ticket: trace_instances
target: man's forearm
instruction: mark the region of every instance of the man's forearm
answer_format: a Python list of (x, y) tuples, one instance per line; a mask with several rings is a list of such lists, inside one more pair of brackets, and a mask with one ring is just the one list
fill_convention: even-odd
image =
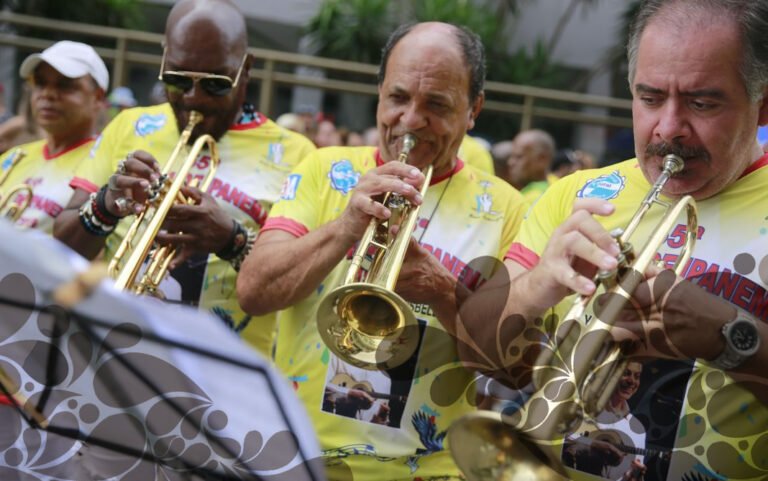
[(54, 225), (54, 237), (74, 250), (87, 259), (92, 260), (97, 256), (104, 246), (106, 238), (93, 235), (87, 232), (79, 220), (79, 207), (64, 209), (56, 219)]
[[(524, 336), (525, 331), (532, 328), (541, 329), (534, 324), (536, 319), (541, 317), (544, 311), (533, 305), (526, 304), (526, 300), (531, 298), (529, 285), (530, 277), (523, 272), (512, 278), (505, 272), (500, 272), (467, 298), (461, 306), (457, 320), (457, 333), (460, 357), (467, 366), (496, 379), (504, 384), (514, 388), (520, 388), (529, 382), (528, 369), (521, 369), (524, 365), (524, 358), (535, 357), (539, 345), (534, 336)], [(501, 344), (514, 343), (514, 346)]]
[(269, 239), (265, 242), (257, 241), (251, 253), (245, 261), (238, 277), (237, 287), (239, 300), (243, 310), (254, 315), (260, 315), (286, 308), (309, 296), (343, 258), (355, 241), (341, 237), (336, 222), (331, 222), (298, 238), (286, 234), (287, 238)]

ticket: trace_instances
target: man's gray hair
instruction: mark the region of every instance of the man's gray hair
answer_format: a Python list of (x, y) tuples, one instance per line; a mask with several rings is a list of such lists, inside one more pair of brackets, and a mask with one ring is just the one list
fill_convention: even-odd
[[(723, 22), (723, 18), (729, 18), (738, 24), (741, 33), (743, 52), (741, 73), (748, 96), (754, 102), (760, 100), (768, 83), (768, 1), (762, 0), (643, 0), (630, 29), (627, 48), (630, 90), (634, 82), (640, 38), (647, 25), (658, 15), (664, 16), (671, 11), (690, 13), (680, 18), (688, 18), (699, 13), (709, 14), (716, 22)], [(706, 31), (702, 30), (701, 34), (706, 36)]]

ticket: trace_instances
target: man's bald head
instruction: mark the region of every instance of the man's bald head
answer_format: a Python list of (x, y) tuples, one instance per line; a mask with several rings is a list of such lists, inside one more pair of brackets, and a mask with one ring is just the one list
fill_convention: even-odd
[(245, 20), (242, 14), (235, 4), (229, 0), (182, 0), (175, 4), (168, 16), (166, 24), (166, 41), (170, 43), (187, 43), (191, 37), (202, 37), (215, 44), (227, 47), (237, 56), (241, 56), (246, 52), (248, 41), (247, 30)]
[(513, 150), (508, 160), (510, 183), (518, 189), (522, 189), (531, 182), (546, 180), (545, 179), (555, 152), (555, 143), (551, 135), (542, 130), (533, 129), (520, 132), (513, 140)]
[(469, 101), (472, 105), (483, 92), (486, 72), (485, 65), (485, 51), (481, 40), (479, 36), (465, 27), (439, 22), (425, 22), (414, 24), (408, 24), (398, 27), (390, 36), (382, 51), (382, 55), (378, 73), (378, 81), (379, 85), (383, 84), (387, 73), (387, 65), (393, 50), (403, 38), (414, 32), (421, 30), (434, 31), (444, 30), (451, 33), (456, 45), (460, 50), (468, 73), (469, 81)]
[(520, 132), (516, 137), (514, 141), (524, 145), (530, 145), (537, 150), (537, 152), (551, 160), (554, 156), (556, 148), (554, 140), (550, 134), (540, 129), (532, 129)]
[(204, 89), (198, 81), (185, 90), (173, 87), (166, 89), (168, 99), (174, 111), (179, 129), (186, 125), (190, 111), (200, 112), (205, 119), (193, 132), (193, 138), (203, 133), (209, 133), (218, 140), (238, 118), (245, 99), (251, 61), (247, 53), (247, 31), (243, 15), (230, 0), (182, 0), (174, 5), (167, 19), (164, 69), (182, 76), (199, 75), (225, 76), (232, 80), (233, 89), (221, 94)]

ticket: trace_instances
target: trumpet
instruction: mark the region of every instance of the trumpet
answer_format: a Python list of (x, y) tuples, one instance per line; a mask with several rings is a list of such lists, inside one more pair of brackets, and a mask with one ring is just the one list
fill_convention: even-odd
[[(155, 245), (155, 240), (170, 209), (177, 204), (191, 205), (194, 201), (185, 197), (181, 192), (183, 186), (188, 185), (206, 191), (213, 179), (220, 162), (215, 140), (209, 135), (202, 135), (196, 140), (191, 148), (187, 148), (193, 129), (204, 119), (201, 113), (192, 110), (187, 124), (167, 163), (157, 184), (152, 186), (152, 191), (141, 212), (134, 220), (108, 266), (108, 274), (114, 278), (116, 287), (127, 290), (138, 295), (147, 294), (157, 297), (164, 297), (158, 288), (168, 270), (170, 264), (177, 252), (175, 247), (166, 245), (162, 246)], [(210, 166), (201, 182), (198, 178), (187, 185), (186, 179), (200, 154), (207, 146), (210, 156)], [(137, 281), (141, 268), (149, 255), (149, 262), (141, 278)]]
[[(418, 215), (419, 206), (411, 204), (399, 194), (387, 193), (382, 203), (393, 213), (387, 221), (373, 218), (359, 243), (342, 284), (326, 295), (319, 305), (317, 323), (321, 337), (332, 352), (347, 363), (369, 370), (386, 370), (404, 363), (415, 351), (418, 340), (418, 325), (409, 304), (396, 293), (394, 289)], [(416, 142), (415, 136), (407, 133), (403, 139), (403, 147), (398, 157), (399, 162), (407, 163), (408, 157)], [(432, 165), (424, 170), (425, 179), (420, 192), (424, 198), (432, 176)], [(398, 226), (397, 232), (392, 234), (393, 226)]]
[[(616, 229), (610, 233), (620, 246), (616, 270), (599, 272), (593, 281), (604, 288), (606, 302), (602, 305), (599, 320), (593, 319), (586, 326), (578, 322), (596, 295), (576, 296), (554, 341), (554, 349), (542, 351), (535, 364), (533, 379), (536, 391), (526, 405), (510, 419), (499, 413), (480, 411), (462, 417), (449, 428), (448, 437), (454, 459), (469, 481), (490, 480), (567, 480), (565, 466), (552, 448), (557, 439), (577, 428), (580, 423), (596, 424), (596, 419), (616, 387), (627, 363), (620, 346), (614, 341), (610, 333), (620, 314), (643, 279), (643, 275), (685, 209), (687, 220), (687, 232), (680, 254), (673, 268), (679, 276), (690, 257), (695, 243), (698, 225), (695, 200), (690, 196), (683, 196), (674, 206), (659, 199), (662, 189), (671, 177), (684, 169), (683, 159), (674, 155), (666, 155), (662, 172), (625, 229)], [(654, 203), (663, 206), (667, 211), (650, 235), (642, 250), (636, 254), (629, 239)], [(548, 398), (558, 387), (560, 393), (556, 401)]]
[[(0, 216), (14, 222), (18, 220), (32, 201), (33, 197), (33, 188), (28, 184), (18, 184), (9, 190), (4, 197), (0, 195)], [(26, 155), (25, 151), (20, 148), (16, 148), (10, 155), (7, 162), (11, 163), (0, 178), (0, 188), (4, 185), (12, 170)], [(19, 200), (19, 194), (26, 194)]]

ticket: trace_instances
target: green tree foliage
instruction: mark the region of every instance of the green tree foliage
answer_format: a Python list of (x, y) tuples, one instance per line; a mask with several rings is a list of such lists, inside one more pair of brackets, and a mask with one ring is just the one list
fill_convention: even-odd
[[(534, 0), (420, 0), (416, 2), (406, 0), (325, 0), (307, 28), (307, 33), (312, 41), (314, 55), (377, 64), (383, 47), (389, 34), (401, 23), (428, 21), (442, 21), (465, 26), (479, 35), (486, 49), (487, 80), (557, 89), (573, 89), (574, 85), (585, 85), (575, 80), (581, 73), (552, 61), (552, 53), (556, 48), (567, 24), (579, 9), (596, 7), (600, 0), (569, 0), (553, 31), (544, 33), (534, 44), (510, 50), (510, 33), (522, 6)], [(495, 139), (506, 138), (517, 129), (516, 120), (510, 125), (510, 115), (486, 112), (480, 118), (476, 131)], [(568, 138), (572, 125), (538, 119), (536, 126), (547, 129), (563, 138)], [(562, 106), (555, 102), (538, 101), (537, 105), (557, 108)], [(507, 96), (490, 100), (509, 101)]]
[(16, 13), (31, 15), (53, 19), (79, 22), (84, 23), (136, 29), (141, 29), (144, 25), (143, 18), (138, 0), (0, 0), (0, 8), (7, 8)]
[(315, 53), (320, 56), (367, 63), (378, 63), (381, 49), (391, 29), (392, 22), (388, 21), (391, 11), (389, 0), (326, 0), (315, 17), (311, 20), (307, 28)]
[[(564, 70), (552, 62), (550, 53), (551, 41), (540, 40), (531, 48), (522, 47), (513, 52), (508, 51), (509, 40), (505, 29), (510, 16), (514, 17), (519, 11), (520, 2), (516, 0), (501, 1), (497, 0), (474, 1), (466, 0), (423, 0), (415, 3), (399, 0), (325, 0), (318, 13), (307, 26), (307, 32), (312, 42), (314, 53), (320, 56), (375, 64), (379, 62), (381, 51), (390, 32), (403, 22), (442, 21), (465, 26), (480, 36), (486, 48), (488, 80), (552, 87), (562, 85), (567, 81)], [(592, 3), (596, 0), (572, 0)]]

